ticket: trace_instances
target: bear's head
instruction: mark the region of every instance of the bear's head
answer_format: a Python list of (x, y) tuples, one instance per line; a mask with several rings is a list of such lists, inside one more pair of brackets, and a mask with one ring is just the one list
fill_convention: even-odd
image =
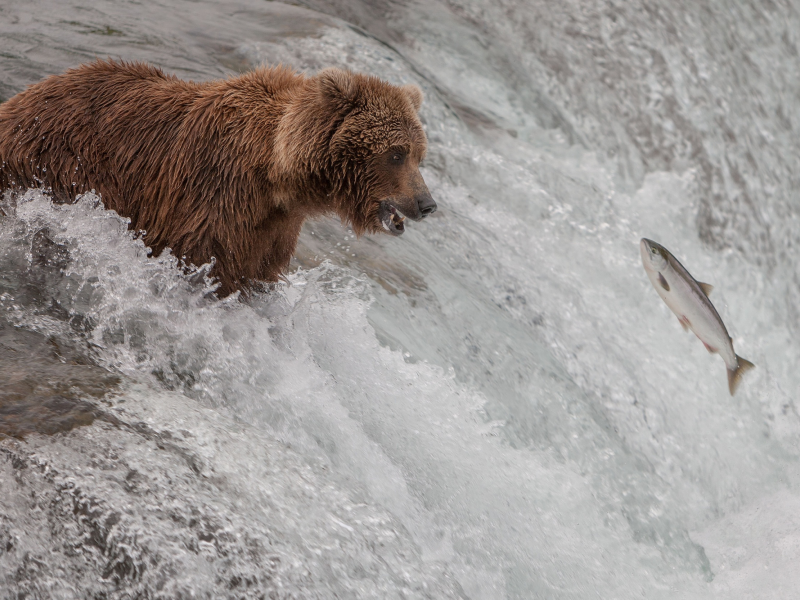
[[(405, 231), (404, 217), (418, 221), (434, 212), (437, 208), (419, 171), (419, 165), (426, 153), (427, 141), (417, 113), (423, 99), (421, 90), (415, 85), (395, 86), (374, 77), (329, 67), (309, 80), (310, 89), (296, 118), (282, 120), (276, 141), (277, 158), (290, 159), (285, 168), (294, 168), (324, 180), (329, 190), (329, 206), (358, 233), (383, 231), (393, 235), (400, 235)], [(293, 143), (280, 148), (281, 137)], [(292, 128), (282, 127), (293, 122)]]

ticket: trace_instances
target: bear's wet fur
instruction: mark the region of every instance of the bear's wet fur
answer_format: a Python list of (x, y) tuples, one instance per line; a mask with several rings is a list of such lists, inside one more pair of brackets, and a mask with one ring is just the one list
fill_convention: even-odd
[(382, 232), (398, 235), (404, 231), (403, 214), (417, 221), (436, 209), (418, 169), (428, 144), (417, 114), (423, 95), (416, 85), (395, 86), (374, 77), (333, 68), (308, 76), (283, 67), (258, 69), (230, 79), (198, 83), (183, 81), (147, 64), (100, 60), (42, 80), (0, 105), (0, 190), (36, 187), (48, 189), (56, 202), (72, 202), (77, 195), (95, 189), (106, 206), (131, 219), (131, 228), (146, 231), (144, 239), (156, 254), (168, 247), (188, 264), (200, 265), (216, 259), (212, 274), (220, 280), (219, 296), (250, 287), (252, 281), (276, 282), (288, 265), (305, 218), (328, 213), (336, 214), (357, 233)]

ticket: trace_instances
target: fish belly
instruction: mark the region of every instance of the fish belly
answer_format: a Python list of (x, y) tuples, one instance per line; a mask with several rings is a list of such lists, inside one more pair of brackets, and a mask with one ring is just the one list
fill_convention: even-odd
[(688, 282), (681, 279), (671, 284), (670, 300), (664, 299), (679, 319), (684, 320), (697, 337), (709, 347), (720, 354), (728, 368), (736, 368), (737, 364), (731, 341), (723, 324), (712, 310), (697, 295)]

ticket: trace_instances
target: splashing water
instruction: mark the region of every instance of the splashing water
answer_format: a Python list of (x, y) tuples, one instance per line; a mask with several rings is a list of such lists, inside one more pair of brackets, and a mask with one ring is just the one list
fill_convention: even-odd
[[(72, 205), (56, 205), (35, 189), (0, 206), (0, 313), (5, 323), (67, 348), (84, 363), (120, 378), (95, 405), (103, 418), (68, 433), (0, 441), (0, 589), (39, 596), (182, 597), (629, 598), (788, 597), (797, 587), (800, 419), (796, 409), (800, 283), (790, 249), (798, 243), (794, 172), (800, 154), (790, 102), (797, 65), (794, 10), (739, 3), (728, 15), (707, 8), (608, 4), (596, 9), (501, 1), (379, 5), (331, 1), (300, 8), (273, 3), (153, 5), (146, 19), (122, 4), (102, 3), (76, 21), (48, 2), (3, 10), (37, 18), (8, 20), (2, 86), (12, 92), (47, 73), (42, 59), (67, 46), (71, 54), (53, 61), (58, 68), (84, 60), (85, 49), (157, 62), (184, 75), (207, 78), (267, 61), (312, 71), (331, 64), (421, 86), (427, 95), (422, 114), (431, 147), (422, 172), (441, 210), (400, 238), (360, 238), (330, 219), (307, 224), (289, 280), (247, 300), (217, 300), (202, 268), (186, 274), (169, 252), (155, 259), (128, 224), (89, 193)], [(660, 240), (700, 279), (715, 285), (713, 300), (741, 352), (758, 366), (730, 398), (723, 363), (682, 331), (650, 287), (637, 254), (641, 236)], [(44, 38), (42, 49), (25, 51), (26, 35)]]

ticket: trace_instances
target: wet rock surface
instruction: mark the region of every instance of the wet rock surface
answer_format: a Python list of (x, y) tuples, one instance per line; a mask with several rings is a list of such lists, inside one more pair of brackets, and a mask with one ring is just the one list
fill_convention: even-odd
[(53, 338), (0, 321), (0, 436), (21, 438), (30, 433), (52, 434), (91, 424), (97, 418), (114, 421), (97, 405), (97, 401), (115, 389), (119, 382), (119, 377), (92, 363), (84, 356)]
[[(418, 556), (415, 548), (403, 541), (407, 535), (389, 515), (376, 515), (366, 504), (354, 504), (331, 488), (319, 488), (313, 473), (274, 444), (268, 453), (253, 452), (251, 435), (243, 431), (237, 448), (208, 448), (204, 439), (177, 426), (173, 429), (155, 428), (142, 421), (128, 423), (128, 403), (111, 408), (121, 416), (117, 424), (97, 419), (93, 426), (47, 436), (32, 434), (23, 441), (5, 437), (0, 445), (0, 599), (80, 598), (131, 599), (215, 598), (246, 599), (390, 597), (389, 590), (398, 590), (397, 597), (459, 597), (459, 587), (446, 572), (425, 573), (421, 578), (403, 568), (403, 562)], [(335, 516), (317, 511), (320, 493), (337, 506)], [(186, 421), (202, 423), (202, 413), (189, 410)], [(301, 537), (295, 531), (303, 517), (311, 524)], [(244, 493), (244, 483), (257, 486), (259, 493)], [(239, 457), (242, 464), (232, 464), (230, 455)], [(205, 422), (202, 427), (218, 427), (219, 423)], [(170, 395), (160, 398), (169, 405)]]
[[(199, 504), (179, 503), (179, 480), (202, 478), (203, 461), (168, 431), (157, 432), (143, 422), (129, 423), (114, 416), (108, 396), (119, 388), (121, 377), (97, 365), (81, 351), (55, 338), (0, 321), (0, 538), (0, 586), (5, 598), (171, 598), (194, 595), (193, 590), (216, 590), (216, 597), (263, 598), (279, 559), (262, 547), (264, 534), (250, 538), (241, 526), (232, 526), (227, 517)], [(156, 532), (170, 531), (170, 540), (194, 554), (219, 563), (212, 581), (182, 581), (172, 576), (187, 567), (153, 539)], [(149, 447), (151, 452), (166, 454), (170, 469), (153, 472), (126, 459), (126, 447)], [(131, 515), (131, 506), (137, 505), (139, 516)]]
[[(162, 598), (195, 597), (194, 591), (200, 591), (201, 597), (278, 598), (284, 595), (265, 595), (280, 559), (261, 546), (264, 538), (251, 537), (242, 527), (231, 524), (230, 519), (200, 504), (187, 506), (178, 503), (182, 479), (196, 475), (179, 455), (170, 476), (176, 478), (174, 491), (164, 494), (164, 472), (146, 473), (125, 460), (123, 446), (136, 432), (120, 433), (106, 422), (99, 431), (85, 437), (86, 429), (55, 439), (52, 445), (70, 455), (77, 449), (86, 455), (80, 466), (51, 457), (47, 451), (34, 452), (29, 445), (11, 440), (0, 441), (0, 558), (0, 586), (5, 598)], [(191, 566), (176, 556), (171, 545), (189, 548), (199, 563)], [(180, 573), (192, 572), (205, 561), (218, 563), (205, 574), (176, 577)], [(169, 543), (155, 544), (155, 532), (167, 532)], [(106, 495), (90, 487), (100, 477)], [(124, 503), (115, 502), (121, 492), (128, 500)], [(215, 596), (202, 596), (202, 590), (216, 592)], [(143, 513), (139, 516), (130, 514), (133, 507)]]

